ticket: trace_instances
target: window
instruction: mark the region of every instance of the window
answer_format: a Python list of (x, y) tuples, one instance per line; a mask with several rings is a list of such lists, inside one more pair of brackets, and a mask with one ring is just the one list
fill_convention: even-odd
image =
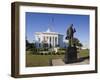
[(51, 36), (50, 38), (50, 44), (51, 42)]
[(38, 38), (39, 43), (40, 42), (40, 38)]
[(55, 45), (57, 45), (57, 37), (55, 37)]

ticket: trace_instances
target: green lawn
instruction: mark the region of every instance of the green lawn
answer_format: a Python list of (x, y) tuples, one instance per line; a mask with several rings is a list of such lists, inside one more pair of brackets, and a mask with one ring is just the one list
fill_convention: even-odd
[(51, 62), (52, 59), (63, 58), (65, 56), (63, 55), (36, 55), (30, 54), (26, 54), (26, 66), (29, 67), (42, 66), (50, 66)]
[[(50, 66), (52, 58), (53, 59), (62, 58), (63, 59), (64, 58), (64, 54), (60, 55), (33, 55), (31, 51), (26, 51), (26, 67), (30, 67), (43, 66)], [(89, 50), (81, 50), (79, 53), (80, 57), (85, 57), (89, 56)]]
[(87, 49), (83, 50), (82, 49), (79, 53), (80, 57), (88, 57), (89, 55), (89, 50)]

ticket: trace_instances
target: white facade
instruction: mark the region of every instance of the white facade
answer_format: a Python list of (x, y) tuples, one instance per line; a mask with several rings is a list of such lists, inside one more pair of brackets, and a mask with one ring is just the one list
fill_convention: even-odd
[(36, 46), (39, 48), (44, 46), (45, 43), (46, 47), (50, 48), (51, 47), (55, 47), (60, 46), (58, 47), (63, 47), (63, 35), (55, 32), (51, 32), (49, 28), (46, 32), (36, 32), (35, 34)]

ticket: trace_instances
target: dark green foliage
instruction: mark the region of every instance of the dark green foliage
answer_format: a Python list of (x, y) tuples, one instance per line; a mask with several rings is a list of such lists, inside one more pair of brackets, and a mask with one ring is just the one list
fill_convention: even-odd
[(36, 54), (38, 50), (37, 49), (35, 45), (35, 43), (29, 43), (27, 39), (26, 41), (26, 51), (32, 51), (34, 55), (35, 54)]
[(80, 41), (76, 38), (73, 39), (73, 44), (81, 48), (83, 46), (81, 42), (80, 44)]

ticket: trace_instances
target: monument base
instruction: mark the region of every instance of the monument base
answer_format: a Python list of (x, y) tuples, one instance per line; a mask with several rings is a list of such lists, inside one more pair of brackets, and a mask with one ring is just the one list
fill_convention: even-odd
[(77, 48), (75, 47), (68, 47), (66, 51), (64, 62), (67, 63), (72, 63), (77, 61)]

